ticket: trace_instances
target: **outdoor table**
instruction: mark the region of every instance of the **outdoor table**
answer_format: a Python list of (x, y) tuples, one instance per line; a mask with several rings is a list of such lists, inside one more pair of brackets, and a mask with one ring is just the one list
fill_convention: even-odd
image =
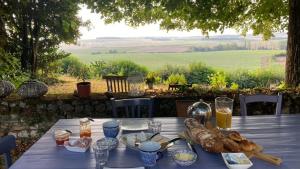
[[(253, 169), (272, 169), (277, 168), (292, 169), (296, 169), (300, 167), (300, 115), (284, 115), (279, 117), (273, 116), (259, 116), (237, 117), (233, 117), (232, 129), (239, 131), (243, 135), (264, 147), (264, 152), (280, 157), (284, 160), (281, 166), (275, 166), (266, 162), (253, 158)], [(62, 147), (56, 146), (52, 133), (53, 129), (61, 128), (71, 130), (75, 136), (79, 137), (79, 119), (61, 119), (40, 139), (15, 162), (10, 169), (94, 169), (96, 164), (93, 152), (88, 150), (86, 153), (79, 153), (71, 152)], [(121, 142), (117, 149), (111, 151), (108, 162), (106, 166), (111, 167), (138, 167), (143, 165), (138, 152), (127, 148)], [(198, 160), (191, 166), (186, 168), (193, 169), (199, 168), (204, 169), (227, 169), (220, 154), (204, 152), (201, 147), (197, 145), (196, 148), (198, 155)], [(155, 118), (153, 119), (162, 121), (162, 135), (171, 138), (177, 137), (178, 132), (184, 131), (184, 118), (175, 118)], [(187, 148), (185, 141), (179, 141), (164, 154), (163, 158), (158, 161), (154, 169), (171, 169), (184, 168), (177, 165), (173, 160), (170, 153), (175, 149), (180, 148)], [(92, 124), (92, 134), (93, 142), (103, 137), (102, 126), (103, 122), (107, 121), (112, 119), (96, 119)]]

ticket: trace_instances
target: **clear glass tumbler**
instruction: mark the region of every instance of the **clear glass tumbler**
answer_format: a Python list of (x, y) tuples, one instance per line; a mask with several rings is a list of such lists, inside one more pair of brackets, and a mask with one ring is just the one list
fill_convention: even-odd
[(148, 128), (150, 132), (155, 133), (160, 133), (161, 132), (161, 128), (162, 124), (160, 121), (148, 121)]
[(230, 129), (232, 125), (232, 117), (233, 103), (233, 99), (231, 99), (227, 97), (217, 97), (215, 100), (216, 118), (216, 123), (217, 127), (224, 129)]
[(107, 142), (105, 141), (97, 141), (97, 142), (93, 144), (93, 149), (95, 157), (96, 163), (96, 167), (97, 169), (106, 164), (108, 160), (109, 156), (109, 146)]

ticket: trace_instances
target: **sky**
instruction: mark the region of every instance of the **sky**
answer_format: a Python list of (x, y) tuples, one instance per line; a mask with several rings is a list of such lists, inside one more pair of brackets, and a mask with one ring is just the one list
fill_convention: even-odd
[[(108, 24), (104, 24), (104, 20), (101, 20), (100, 15), (96, 13), (92, 13), (86, 6), (82, 6), (80, 11), (79, 11), (78, 15), (84, 21), (90, 20), (92, 25), (89, 30), (85, 27), (81, 27), (80, 30), (81, 35), (80, 40), (92, 39), (96, 39), (98, 37), (146, 37), (144, 36), (151, 37), (179, 37), (198, 36), (202, 36), (201, 31), (199, 30), (193, 30), (188, 32), (186, 31), (171, 31), (167, 32), (166, 30), (161, 30), (158, 24), (151, 24), (135, 28), (127, 26), (124, 22), (120, 23)], [(222, 34), (227, 35), (239, 34), (234, 30), (228, 29)], [(220, 35), (221, 33), (210, 32), (209, 34), (210, 36), (215, 35)]]

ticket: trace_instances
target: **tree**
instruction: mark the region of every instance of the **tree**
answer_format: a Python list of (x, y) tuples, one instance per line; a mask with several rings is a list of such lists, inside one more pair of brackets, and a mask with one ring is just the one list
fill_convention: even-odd
[(298, 31), (300, 27), (300, 0), (113, 0), (115, 1), (107, 0), (98, 1), (92, 0), (87, 0), (86, 3), (90, 9), (101, 14), (106, 23), (119, 22), (123, 20), (130, 26), (137, 26), (149, 23), (159, 23), (161, 28), (168, 30), (176, 29), (185, 30), (199, 29), (207, 36), (209, 31), (218, 31), (222, 32), (228, 28), (233, 28), (244, 35), (252, 29), (254, 35), (263, 35), (263, 38), (267, 40), (273, 36), (273, 32), (288, 31), (288, 47), (286, 69), (286, 83), (291, 86), (298, 86), (300, 82), (300, 51), (299, 47), (300, 41), (300, 32)]
[(2, 35), (7, 38), (8, 47), (7, 51), (20, 57), (21, 67), (26, 71), (30, 70), (33, 76), (37, 73), (38, 65), (42, 60), (39, 61), (38, 58), (53, 57), (52, 59), (65, 56), (65, 53), (60, 53), (58, 50), (59, 46), (62, 42), (67, 43), (75, 43), (79, 35), (79, 26), (84, 24), (76, 15), (80, 7), (77, 5), (82, 1), (78, 0), (65, 0), (61, 1), (57, 0), (0, 0), (0, 11), (4, 11), (0, 19), (0, 30)]

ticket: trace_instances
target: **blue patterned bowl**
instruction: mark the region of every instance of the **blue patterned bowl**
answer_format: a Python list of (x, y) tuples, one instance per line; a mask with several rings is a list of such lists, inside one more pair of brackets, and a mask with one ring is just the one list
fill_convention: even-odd
[(175, 162), (181, 166), (189, 166), (193, 164), (197, 159), (197, 154), (196, 154), (192, 151), (184, 149), (182, 150), (176, 150), (173, 154), (173, 158)]
[(117, 121), (113, 120), (114, 121), (110, 121), (103, 123), (103, 130), (105, 137), (116, 138), (118, 134), (120, 129), (119, 127), (119, 123)]

